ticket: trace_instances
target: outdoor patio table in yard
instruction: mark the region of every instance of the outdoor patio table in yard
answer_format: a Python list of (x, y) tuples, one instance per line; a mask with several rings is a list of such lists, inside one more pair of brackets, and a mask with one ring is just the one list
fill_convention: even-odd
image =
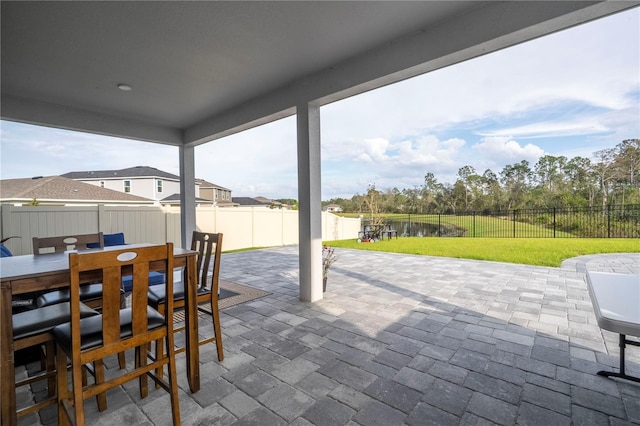
[[(39, 256), (28, 255), (0, 258), (0, 390), (2, 395), (0, 415), (1, 425), (13, 425), (17, 424), (16, 413), (15, 370), (12, 322), (12, 296), (69, 286), (69, 266), (67, 253), (57, 253)], [(185, 286), (185, 296), (188, 301), (185, 318), (187, 355), (187, 373), (191, 392), (196, 392), (200, 389), (197, 305), (195, 298), (197, 292), (196, 251), (174, 248), (175, 268), (186, 267), (186, 278), (189, 285)], [(82, 276), (82, 281), (87, 283), (99, 281), (100, 277), (89, 275)], [(124, 246), (113, 246), (94, 250), (121, 250)], [(142, 247), (150, 244), (133, 244), (125, 247)]]
[(588, 271), (586, 276), (590, 295), (599, 327), (619, 334), (620, 358), (620, 372), (599, 371), (598, 375), (609, 377), (618, 377), (633, 381), (640, 382), (640, 377), (630, 376), (625, 373), (625, 349), (626, 345), (640, 346), (640, 341), (626, 339), (626, 335), (640, 336), (640, 279), (639, 275)]

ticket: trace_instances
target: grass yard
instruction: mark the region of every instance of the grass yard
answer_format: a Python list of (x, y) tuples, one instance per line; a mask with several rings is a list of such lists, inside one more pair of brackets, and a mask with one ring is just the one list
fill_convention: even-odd
[(492, 261), (543, 266), (559, 267), (563, 260), (582, 255), (604, 253), (640, 253), (640, 239), (600, 239), (548, 238), (436, 238), (402, 237), (397, 239), (380, 241), (373, 243), (359, 243), (355, 240), (328, 241), (324, 244), (334, 247), (424, 255)]

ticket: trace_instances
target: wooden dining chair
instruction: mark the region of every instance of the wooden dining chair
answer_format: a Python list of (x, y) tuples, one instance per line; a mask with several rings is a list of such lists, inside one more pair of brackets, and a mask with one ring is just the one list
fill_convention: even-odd
[[(50, 253), (58, 253), (70, 250), (85, 250), (92, 246), (102, 248), (104, 247), (104, 236), (102, 232), (93, 234), (73, 235), (41, 238), (37, 237), (33, 237), (33, 253), (38, 256)], [(102, 283), (85, 284), (81, 288), (81, 300), (89, 306), (98, 309), (101, 307), (102, 299)], [(42, 293), (36, 300), (36, 306), (43, 307), (70, 301), (68, 288)]]
[[(219, 361), (224, 359), (218, 302), (220, 264), (223, 233), (209, 233), (194, 231), (192, 237), (191, 250), (198, 251), (197, 261), (198, 291), (197, 295), (198, 311), (202, 312), (211, 316), (213, 323), (213, 337), (199, 339), (199, 345), (215, 342)], [(166, 292), (163, 286), (155, 286), (149, 290), (149, 304), (155, 309), (162, 313), (166, 311), (167, 301)], [(181, 282), (176, 282), (174, 286), (173, 299), (176, 309), (185, 308), (185, 300), (184, 287), (186, 279)], [(176, 349), (176, 353), (180, 353), (186, 350), (185, 346)], [(175, 332), (184, 331), (184, 326), (176, 327)], [(213, 259), (212, 274), (208, 274)], [(162, 349), (162, 345), (157, 344), (156, 349)]]
[[(14, 353), (20, 350), (38, 346), (45, 346), (42, 356), (41, 371), (23, 380), (16, 382), (15, 389), (47, 379), (47, 385), (48, 397), (33, 404), (19, 407), (16, 411), (17, 417), (21, 417), (30, 413), (36, 412), (48, 406), (55, 405), (56, 401), (56, 381), (55, 344), (51, 332), (54, 327), (70, 321), (70, 306), (68, 302), (17, 313), (12, 315)], [(81, 303), (79, 303), (78, 313), (81, 318), (98, 315), (98, 312)], [(101, 397), (98, 401), (99, 406), (103, 405), (105, 400)]]
[[(173, 244), (160, 245), (99, 252), (72, 253), (69, 258), (71, 285), (70, 289), (71, 319), (69, 323), (57, 326), (52, 330), (57, 346), (56, 362), (57, 366), (58, 413), (58, 425), (76, 424), (81, 425), (85, 424), (84, 399), (100, 394), (137, 378), (139, 382), (141, 398), (147, 397), (148, 391), (147, 377), (150, 377), (170, 394), (173, 425), (180, 425), (180, 419), (174, 347), (173, 320), (173, 300), (167, 300), (164, 316), (149, 306), (147, 302), (150, 269), (160, 267), (166, 274), (165, 287), (168, 294), (173, 293)], [(81, 319), (79, 314), (80, 298), (80, 274), (91, 271), (101, 273), (104, 291), (102, 313), (96, 316)], [(135, 349), (135, 361), (133, 370), (115, 374), (105, 381), (103, 359), (129, 349)], [(122, 275), (133, 275), (134, 283), (130, 308), (121, 308), (119, 293)], [(147, 355), (147, 346), (156, 341), (164, 341), (167, 349), (158, 357), (148, 362)], [(82, 386), (82, 366), (94, 362), (96, 375), (95, 383)], [(163, 369), (166, 364), (168, 371), (168, 380), (155, 374), (155, 369)], [(71, 387), (66, 371), (67, 357), (71, 364)]]
[(98, 233), (48, 237), (33, 237), (33, 253), (36, 255), (51, 253), (56, 253), (74, 250), (86, 250), (96, 243), (98, 243), (98, 247), (104, 247), (104, 234), (101, 232)]

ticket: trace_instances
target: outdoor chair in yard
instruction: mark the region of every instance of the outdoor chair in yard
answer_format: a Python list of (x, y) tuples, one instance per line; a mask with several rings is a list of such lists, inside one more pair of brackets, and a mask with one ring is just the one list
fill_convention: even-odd
[[(149, 273), (151, 268), (157, 269), (160, 262), (166, 275), (165, 290), (168, 294), (173, 294), (173, 243), (162, 245), (123, 249), (119, 250), (70, 254), (69, 261), (71, 284), (71, 322), (55, 327), (52, 332), (57, 344), (56, 361), (57, 365), (58, 419), (60, 425), (71, 423), (81, 425), (85, 424), (84, 399), (103, 394), (108, 390), (138, 378), (141, 399), (148, 395), (148, 376), (169, 393), (172, 411), (173, 425), (180, 425), (180, 419), (174, 348), (173, 315), (173, 299), (168, 299), (164, 307), (164, 316), (148, 305)], [(104, 291), (102, 314), (82, 319), (79, 314), (80, 298), (80, 275), (86, 272), (101, 273)], [(130, 349), (135, 349), (134, 369), (113, 376), (106, 380), (103, 359)], [(131, 308), (121, 309), (120, 291), (121, 281), (124, 275), (133, 275), (134, 284), (131, 297)], [(81, 373), (83, 365), (94, 363), (95, 383), (83, 386)], [(166, 343), (166, 350), (149, 362), (147, 349), (154, 342)], [(166, 364), (168, 372), (168, 381), (154, 371), (163, 369)], [(68, 357), (71, 363), (71, 387), (66, 369)]]
[[(215, 342), (219, 361), (224, 359), (218, 302), (219, 293), (219, 279), (222, 242), (223, 233), (208, 233), (193, 231), (191, 250), (198, 251), (197, 261), (198, 287), (197, 301), (198, 305), (198, 311), (212, 316), (214, 336), (199, 340), (198, 345)], [(149, 304), (160, 312), (166, 312), (167, 300), (165, 288), (161, 286), (154, 286), (149, 292)], [(182, 281), (175, 284), (173, 294), (173, 298), (176, 308), (185, 308), (184, 284), (186, 279)], [(176, 348), (176, 354), (185, 351), (185, 347)], [(213, 266), (211, 275), (208, 274), (213, 256)], [(183, 331), (185, 327), (176, 327), (176, 332)], [(161, 344), (155, 347), (162, 349)]]

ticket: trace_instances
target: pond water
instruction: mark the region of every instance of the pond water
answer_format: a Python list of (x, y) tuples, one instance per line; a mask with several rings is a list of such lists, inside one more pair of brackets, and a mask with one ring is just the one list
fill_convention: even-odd
[(398, 236), (436, 237), (440, 236), (445, 237), (456, 237), (463, 236), (465, 232), (465, 229), (449, 224), (444, 224), (440, 225), (427, 223), (420, 223), (405, 221), (389, 221), (391, 228), (398, 231)]

